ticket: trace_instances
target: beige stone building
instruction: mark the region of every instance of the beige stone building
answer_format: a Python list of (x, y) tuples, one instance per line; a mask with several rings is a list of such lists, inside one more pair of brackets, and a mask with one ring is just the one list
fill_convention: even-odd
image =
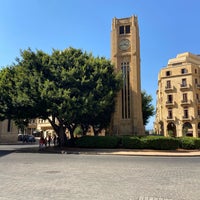
[(17, 143), (18, 139), (18, 134), (20, 133), (24, 134), (28, 134), (32, 135), (35, 131), (41, 132), (41, 130), (44, 134), (45, 137), (47, 134), (51, 134), (53, 135), (55, 133), (52, 128), (48, 120), (38, 119), (39, 118), (31, 120), (28, 126), (24, 131), (24, 133), (21, 132), (16, 126), (13, 120), (5, 120), (1, 122), (0, 123), (0, 144), (3, 143), (9, 143), (9, 144), (13, 143)]
[(158, 134), (173, 135), (178, 137), (188, 135), (186, 136), (200, 137), (200, 56), (196, 55), (186, 52), (187, 53), (178, 54), (176, 58), (170, 59), (167, 66), (160, 71), (158, 78), (157, 102), (156, 109), (156, 118), (154, 126), (155, 130)]
[(43, 136), (45, 137), (49, 134), (54, 135), (52, 134), (56, 134), (55, 133), (51, 125), (48, 120), (49, 119), (43, 120), (45, 119), (36, 118), (38, 119), (34, 119), (30, 120), (30, 122), (26, 130), (26, 133), (29, 134), (33, 134), (35, 132), (43, 132)]
[(139, 33), (138, 20), (136, 16), (131, 16), (133, 17), (120, 19), (114, 18), (112, 21), (111, 44), (111, 60), (115, 67), (116, 71), (121, 71), (123, 78), (123, 85), (122, 89), (118, 94), (116, 101), (115, 111), (112, 122), (111, 129), (112, 134), (121, 135), (144, 135), (144, 129), (142, 116), (141, 95), (141, 89), (140, 66), (140, 42)]
[(5, 120), (1, 122), (0, 123), (0, 143), (7, 143), (11, 144), (12, 143), (16, 143), (17, 141), (18, 134), (18, 130), (13, 121), (9, 120)]

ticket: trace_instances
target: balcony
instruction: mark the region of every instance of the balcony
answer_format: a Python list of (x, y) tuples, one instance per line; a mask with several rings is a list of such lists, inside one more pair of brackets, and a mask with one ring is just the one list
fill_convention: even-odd
[(200, 99), (197, 99), (196, 102), (196, 104), (200, 104)]
[(29, 120), (28, 127), (31, 128), (37, 128), (37, 124), (36, 120), (32, 119), (33, 120)]
[(185, 115), (187, 116), (182, 116), (182, 121), (190, 121), (194, 119), (194, 117), (187, 115), (189, 116)]
[(174, 106), (174, 101), (166, 101), (166, 106)]
[(167, 121), (175, 121), (175, 118), (172, 116), (167, 116)]
[(196, 88), (199, 89), (200, 89), (200, 84), (196, 84)]
[(165, 86), (165, 92), (172, 92), (174, 89), (175, 88), (170, 85), (166, 85), (168, 86)]
[(183, 84), (180, 84), (180, 89), (182, 90), (186, 90), (190, 89), (190, 85), (185, 83), (181, 83)]
[(191, 100), (183, 99), (181, 102), (182, 107), (183, 106), (192, 104), (191, 103)]

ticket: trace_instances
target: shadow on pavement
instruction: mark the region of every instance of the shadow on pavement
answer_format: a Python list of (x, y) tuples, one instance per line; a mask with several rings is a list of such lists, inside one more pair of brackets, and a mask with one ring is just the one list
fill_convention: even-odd
[(14, 151), (17, 153), (47, 153), (51, 154), (52, 153), (62, 153), (62, 149), (57, 147), (47, 147), (41, 150), (40, 150), (38, 146), (33, 146), (35, 147), (23, 147), (16, 150)]
[(12, 153), (16, 151), (14, 150), (0, 150), (0, 157), (2, 157)]

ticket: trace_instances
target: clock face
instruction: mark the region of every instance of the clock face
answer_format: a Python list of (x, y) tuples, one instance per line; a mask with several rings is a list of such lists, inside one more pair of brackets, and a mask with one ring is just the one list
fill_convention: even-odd
[(123, 39), (119, 42), (119, 46), (120, 50), (127, 50), (130, 46), (130, 41), (127, 39)]

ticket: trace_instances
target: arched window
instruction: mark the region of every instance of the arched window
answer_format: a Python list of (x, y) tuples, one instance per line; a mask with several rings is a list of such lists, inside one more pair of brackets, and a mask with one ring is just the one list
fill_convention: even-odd
[(122, 74), (123, 78), (122, 97), (122, 118), (125, 119), (129, 119), (130, 117), (130, 71), (129, 62), (122, 62), (121, 65)]
[(183, 124), (182, 133), (183, 131), (183, 136), (188, 136), (193, 137), (193, 131), (192, 126), (190, 122), (186, 122)]
[(177, 135), (176, 131), (176, 127), (174, 123), (173, 122), (169, 122), (171, 123), (168, 123), (167, 128), (167, 132), (169, 136), (176, 137)]

